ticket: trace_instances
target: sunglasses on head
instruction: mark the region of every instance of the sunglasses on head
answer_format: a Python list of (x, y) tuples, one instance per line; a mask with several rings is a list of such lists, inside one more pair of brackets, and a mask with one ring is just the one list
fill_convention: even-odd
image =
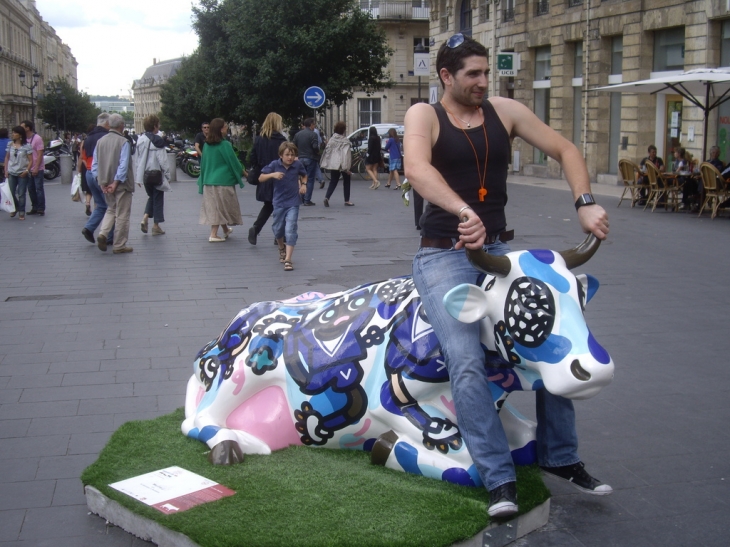
[(447, 46), (452, 49), (456, 48), (463, 44), (465, 40), (465, 36), (461, 33), (457, 33), (450, 37), (447, 42)]

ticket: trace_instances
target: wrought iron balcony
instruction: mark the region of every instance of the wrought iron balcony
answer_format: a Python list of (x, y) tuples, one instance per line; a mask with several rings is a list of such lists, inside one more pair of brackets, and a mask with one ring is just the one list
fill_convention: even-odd
[(536, 4), (536, 16), (538, 16), (545, 15), (549, 13), (549, 1), (547, 0), (539, 0)]
[(365, 11), (369, 11), (374, 19), (387, 20), (429, 20), (430, 11), (429, 7), (415, 7), (413, 0), (404, 0), (376, 1), (360, 0), (360, 7)]
[(504, 9), (503, 12), (503, 21), (505, 22), (509, 22), (514, 21), (515, 13), (514, 7), (510, 9)]

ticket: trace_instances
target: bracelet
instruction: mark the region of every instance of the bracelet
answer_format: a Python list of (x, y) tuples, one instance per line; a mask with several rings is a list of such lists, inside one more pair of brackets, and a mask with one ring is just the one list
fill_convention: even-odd
[(461, 213), (467, 209), (471, 210), (473, 209), (469, 206), (468, 205), (464, 206), (458, 211), (457, 216), (461, 217)]

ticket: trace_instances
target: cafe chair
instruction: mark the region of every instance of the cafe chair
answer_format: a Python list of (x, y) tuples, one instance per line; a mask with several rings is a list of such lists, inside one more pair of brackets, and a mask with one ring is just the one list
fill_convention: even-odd
[(666, 182), (659, 171), (653, 163), (646, 161), (645, 166), (646, 174), (649, 181), (649, 192), (644, 210), (650, 205), (652, 206), (652, 212), (655, 210), (657, 205), (666, 192)]
[(719, 170), (713, 165), (708, 162), (703, 162), (700, 166), (701, 177), (704, 188), (705, 197), (698, 216), (701, 216), (705, 207), (711, 208), (711, 219), (714, 219), (717, 214), (718, 208), (721, 203), (730, 196), (730, 192)]
[(640, 168), (633, 162), (627, 159), (619, 159), (619, 173), (624, 185), (624, 189), (617, 207), (618, 207), (629, 193), (631, 197), (631, 207), (634, 207), (637, 202), (641, 199), (641, 190), (645, 189), (649, 191), (649, 185), (638, 182), (643, 179), (640, 172)]

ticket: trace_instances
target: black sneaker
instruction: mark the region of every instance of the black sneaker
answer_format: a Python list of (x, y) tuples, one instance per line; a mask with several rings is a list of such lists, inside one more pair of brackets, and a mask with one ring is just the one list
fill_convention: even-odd
[(604, 484), (599, 480), (591, 476), (584, 468), (585, 467), (582, 461), (572, 465), (557, 467), (547, 467), (541, 466), (541, 469), (546, 473), (555, 477), (568, 481), (579, 490), (585, 493), (596, 495), (607, 495), (612, 493), (613, 489), (608, 485)]
[(39, 211), (32, 209), (25, 214), (30, 215), (37, 215)]
[(91, 231), (84, 227), (81, 232), (84, 237), (91, 243), (95, 243), (95, 239), (93, 234)]
[(516, 482), (508, 482), (490, 491), (490, 504), (487, 512), (490, 517), (495, 518), (503, 518), (515, 515), (518, 512)]
[(248, 242), (253, 245), (257, 245), (257, 237), (256, 228), (252, 226), (249, 230), (248, 237)]

